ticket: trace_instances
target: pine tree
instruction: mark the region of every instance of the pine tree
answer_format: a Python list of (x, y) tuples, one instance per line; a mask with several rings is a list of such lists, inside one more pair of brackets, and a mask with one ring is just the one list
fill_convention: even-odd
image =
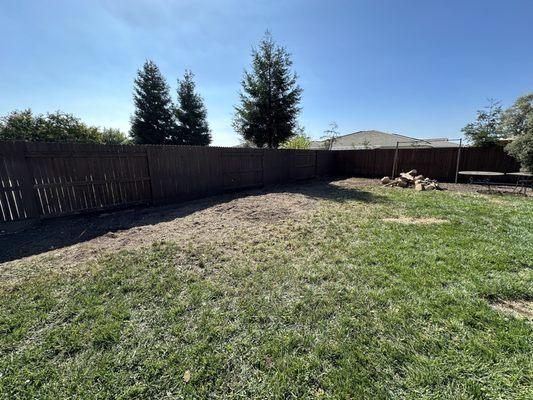
[(297, 84), (297, 75), (291, 72), (292, 61), (288, 52), (282, 47), (277, 45), (268, 31), (261, 42), (258, 50), (252, 49), (252, 72), (245, 71), (240, 96), (240, 105), (235, 108), (235, 114), (233, 125), (236, 131), (241, 134), (244, 140), (251, 141), (258, 147), (276, 148), (293, 136), (297, 127), (297, 117), (300, 110), (299, 106), (302, 90)]
[(134, 97), (135, 111), (132, 117), (132, 124), (130, 134), (136, 144), (160, 144), (167, 143), (175, 134), (176, 129), (174, 117), (172, 111), (173, 107), (169, 91), (169, 87), (156, 64), (148, 59), (138, 73), (136, 80), (135, 78)]
[(195, 92), (194, 74), (190, 71), (186, 71), (182, 80), (178, 80), (178, 87), (177, 92), (178, 102), (175, 112), (178, 123), (177, 130), (177, 134), (175, 138), (176, 144), (180, 144), (206, 146), (211, 143), (211, 136), (207, 120), (207, 113), (202, 97)]

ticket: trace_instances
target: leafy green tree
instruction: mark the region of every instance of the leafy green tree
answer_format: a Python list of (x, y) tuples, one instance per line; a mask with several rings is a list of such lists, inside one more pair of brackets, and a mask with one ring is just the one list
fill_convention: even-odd
[(98, 128), (85, 125), (80, 119), (70, 114), (59, 111), (53, 113), (49, 113), (44, 116), (36, 116), (39, 136), (41, 141), (45, 141), (92, 143), (100, 143), (100, 135)]
[(533, 92), (527, 95), (519, 97), (513, 105), (502, 114), (502, 129), (504, 133), (511, 142), (505, 148), (506, 152), (517, 159), (520, 163), (523, 169), (533, 172)]
[(260, 43), (259, 49), (252, 49), (252, 72), (245, 71), (240, 96), (240, 105), (235, 107), (235, 114), (233, 125), (236, 131), (241, 134), (244, 140), (251, 141), (258, 147), (276, 148), (294, 135), (297, 124), (297, 117), (300, 111), (299, 104), (301, 98), (302, 90), (297, 84), (297, 75), (291, 72), (292, 62), (289, 53), (282, 47), (276, 44), (268, 31)]
[(207, 112), (201, 96), (195, 92), (194, 74), (190, 71), (186, 71), (182, 80), (178, 80), (177, 98), (178, 100), (175, 112), (178, 124), (177, 129), (177, 134), (171, 138), (170, 142), (176, 144), (207, 146), (211, 143), (211, 136), (207, 120)]
[(532, 93), (519, 97), (511, 107), (504, 111), (501, 117), (502, 131), (507, 138), (519, 137), (520, 136), (528, 133), (533, 132), (533, 93)]
[(241, 137), (239, 140), (239, 145), (236, 147), (245, 148), (257, 148), (257, 146), (252, 142)]
[(14, 111), (0, 119), (0, 139), (9, 140), (23, 140), (32, 141), (37, 140), (38, 130), (36, 120), (30, 108), (22, 111)]
[(504, 136), (501, 125), (502, 110), (501, 103), (493, 99), (488, 99), (489, 103), (484, 110), (477, 110), (477, 117), (475, 122), (467, 124), (462, 130), (467, 140), (474, 146), (484, 147), (497, 145)]
[(309, 137), (307, 135), (303, 134), (297, 134), (281, 145), (280, 148), (287, 149), (309, 149), (311, 141)]
[(156, 64), (148, 59), (138, 73), (134, 83), (134, 100), (135, 110), (132, 117), (130, 134), (136, 144), (163, 144), (169, 142), (176, 134), (176, 129), (172, 103), (168, 85)]
[(44, 115), (34, 115), (30, 109), (22, 111), (15, 111), (2, 118), (0, 126), (0, 138), (5, 139), (35, 141), (58, 142), (101, 143), (101, 134), (97, 128), (88, 126), (78, 118), (70, 114), (58, 111)]
[(521, 165), (523, 169), (533, 173), (533, 132), (529, 132), (522, 135), (514, 140), (505, 147), (506, 152), (510, 155), (517, 159), (517, 160)]
[(305, 132), (305, 128), (300, 126), (296, 128), (296, 134), (280, 145), (280, 148), (287, 149), (309, 149), (311, 142), (310, 138)]
[(104, 144), (121, 145), (130, 144), (130, 140), (123, 132), (118, 129), (112, 128), (103, 128), (100, 132), (100, 142)]
[(20, 111), (14, 111), (0, 119), (0, 139), (33, 141), (56, 142), (92, 143), (115, 144), (126, 144), (129, 140), (123, 133), (116, 129), (108, 128), (101, 129), (96, 127), (88, 126), (75, 116), (59, 111), (52, 113), (34, 115), (30, 109)]

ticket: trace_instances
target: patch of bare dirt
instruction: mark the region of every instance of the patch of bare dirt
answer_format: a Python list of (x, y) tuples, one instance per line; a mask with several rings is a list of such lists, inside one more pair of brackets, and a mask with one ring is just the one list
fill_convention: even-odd
[(504, 300), (496, 303), (492, 303), (491, 305), (495, 310), (509, 314), (519, 318), (523, 318), (528, 320), (533, 321), (533, 301), (520, 300), (514, 301), (508, 300)]
[(253, 238), (264, 233), (280, 222), (288, 219), (297, 220), (315, 210), (321, 199), (335, 199), (354, 196), (364, 201), (371, 201), (351, 183), (350, 189), (343, 187), (343, 182), (313, 181), (295, 185), (286, 185), (268, 190), (254, 190), (233, 194), (223, 195), (171, 206), (126, 210), (103, 214), (65, 218), (46, 221), (40, 225), (26, 231), (10, 235), (0, 236), (0, 283), (27, 278), (32, 275), (45, 273), (44, 268), (53, 271), (67, 271), (75, 266), (121, 250), (135, 249), (163, 241), (219, 244), (231, 251), (231, 240)]
[(447, 223), (450, 221), (443, 219), (428, 217), (422, 217), (418, 218), (401, 216), (403, 217), (387, 218), (381, 220), (385, 222), (390, 222), (404, 224), (440, 224)]

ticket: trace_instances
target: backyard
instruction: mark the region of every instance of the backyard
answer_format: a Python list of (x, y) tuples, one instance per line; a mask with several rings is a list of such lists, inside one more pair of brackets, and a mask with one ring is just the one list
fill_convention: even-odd
[(449, 190), (421, 192), (406, 189), (381, 187), (375, 180), (351, 179), (336, 181), (315, 181), (210, 198), (179, 205), (54, 220), (21, 234), (0, 237), (0, 396), (7, 399), (26, 398), (333, 398), (352, 399), (421, 398), (450, 399), (467, 398), (530, 399), (533, 395), (533, 245), (533, 204), (530, 197), (477, 194), (469, 185), (448, 185)]

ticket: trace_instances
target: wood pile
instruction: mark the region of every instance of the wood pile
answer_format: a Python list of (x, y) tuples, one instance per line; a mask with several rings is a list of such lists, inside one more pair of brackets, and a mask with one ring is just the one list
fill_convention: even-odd
[(408, 172), (402, 172), (398, 178), (392, 179), (390, 177), (386, 176), (381, 179), (381, 183), (386, 186), (392, 187), (409, 188), (413, 188), (417, 191), (434, 190), (442, 190), (437, 181), (423, 176), (418, 174), (417, 170), (414, 169)]

